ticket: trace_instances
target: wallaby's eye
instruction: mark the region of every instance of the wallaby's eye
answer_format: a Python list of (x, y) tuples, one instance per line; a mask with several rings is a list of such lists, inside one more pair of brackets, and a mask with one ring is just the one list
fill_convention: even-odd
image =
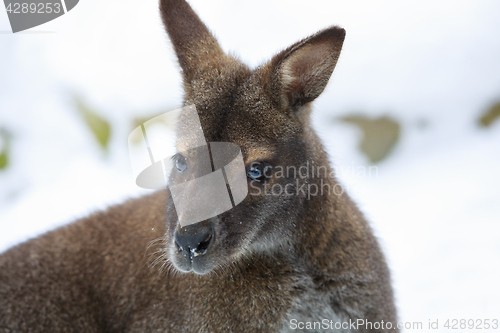
[(265, 163), (261, 162), (253, 162), (247, 170), (247, 177), (253, 181), (262, 182), (264, 181), (271, 176), (272, 167), (269, 165)]
[(187, 164), (186, 160), (183, 155), (177, 154), (175, 157), (175, 165), (178, 172), (180, 173), (184, 172), (187, 168)]

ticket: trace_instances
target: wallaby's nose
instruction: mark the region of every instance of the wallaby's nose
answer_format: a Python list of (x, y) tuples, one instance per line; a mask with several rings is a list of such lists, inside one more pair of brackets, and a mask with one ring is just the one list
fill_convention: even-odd
[(174, 233), (174, 237), (176, 245), (180, 252), (187, 258), (192, 258), (206, 253), (209, 247), (212, 242), (214, 237), (214, 233), (212, 228), (208, 226), (189, 225), (189, 226), (176, 229)]

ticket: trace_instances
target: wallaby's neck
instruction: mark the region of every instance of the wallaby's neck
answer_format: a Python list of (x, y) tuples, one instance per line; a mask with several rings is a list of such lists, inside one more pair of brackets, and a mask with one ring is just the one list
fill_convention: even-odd
[[(303, 261), (309, 265), (309, 269), (319, 276), (328, 279), (334, 276), (339, 277), (355, 274), (360, 271), (360, 267), (356, 267), (358, 260), (346, 260), (346, 257), (365, 250), (358, 247), (358, 243), (365, 243), (366, 239), (360, 242), (362, 238), (370, 237), (369, 228), (360, 211), (345, 192), (345, 188), (339, 183), (330, 165), (327, 155), (319, 138), (310, 126), (305, 126), (305, 140), (310, 144), (308, 153), (313, 165), (309, 174), (308, 183), (312, 186), (308, 197), (303, 203), (302, 217), (298, 224), (301, 230), (297, 235), (295, 246), (298, 250), (298, 255), (304, 257)], [(350, 255), (349, 251), (353, 251)]]

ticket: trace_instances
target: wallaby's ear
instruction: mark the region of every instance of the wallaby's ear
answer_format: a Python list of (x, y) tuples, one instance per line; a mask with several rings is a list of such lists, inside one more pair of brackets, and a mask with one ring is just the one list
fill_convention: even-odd
[(227, 56), (222, 50), (214, 37), (185, 0), (160, 0), (160, 10), (163, 22), (176, 52), (183, 76), (186, 84), (188, 84), (200, 73), (208, 68), (215, 70), (225, 61)]
[(338, 27), (332, 27), (321, 31), (291, 46), (274, 57), (264, 68), (268, 75), (271, 93), (273, 100), (282, 107), (286, 109), (296, 109), (305, 104), (312, 101), (320, 95), (326, 86), (338, 60), (345, 36), (345, 30)]

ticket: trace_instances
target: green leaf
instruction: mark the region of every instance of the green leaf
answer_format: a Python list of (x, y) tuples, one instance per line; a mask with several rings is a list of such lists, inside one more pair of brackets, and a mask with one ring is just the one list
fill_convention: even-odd
[(6, 149), (4, 149), (0, 154), (0, 170), (2, 170), (6, 168), (9, 162), (8, 150)]
[(78, 113), (81, 115), (85, 123), (91, 131), (93, 135), (103, 150), (107, 150), (111, 134), (111, 127), (108, 121), (93, 110), (78, 97), (75, 100)]
[(479, 121), (479, 125), (483, 127), (488, 127), (500, 117), (500, 102), (498, 102), (493, 105), (480, 117)]
[(374, 119), (369, 118), (361, 115), (352, 115), (340, 118), (342, 121), (356, 125), (362, 130), (363, 136), (359, 144), (359, 148), (368, 158), (372, 163), (379, 162), (387, 157), (399, 139), (400, 133), (400, 125), (396, 120), (386, 116)]
[(9, 132), (5, 129), (4, 128), (0, 128), (0, 142), (3, 142), (3, 147), (0, 152), (0, 170), (2, 170), (6, 169), (9, 163), (9, 158), (10, 142), (11, 136)]

